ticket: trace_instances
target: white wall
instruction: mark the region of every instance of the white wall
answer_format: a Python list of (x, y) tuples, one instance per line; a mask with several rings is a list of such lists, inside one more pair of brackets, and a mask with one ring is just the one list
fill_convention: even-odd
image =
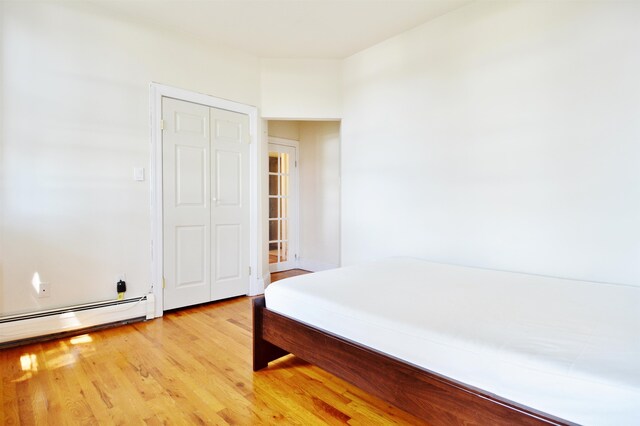
[[(183, 35), (112, 17), (87, 4), (69, 3), (3, 2), (1, 80), (3, 111), (1, 189), (2, 220), (0, 228), (0, 315), (115, 298), (115, 275), (122, 272), (127, 274), (128, 298), (148, 293), (150, 284), (149, 127), (149, 82), (154, 81), (254, 105), (259, 103), (259, 63), (255, 57), (209, 45)], [(31, 290), (32, 275), (36, 272), (53, 287), (51, 298), (36, 299)], [(132, 178), (132, 167), (146, 167), (147, 181), (135, 182)]]
[[(148, 82), (155, 81), (263, 107), (262, 116), (277, 118), (324, 119), (342, 117), (342, 252), (344, 264), (390, 255), (413, 255), (442, 261), (579, 278), (634, 283), (640, 282), (640, 200), (639, 143), (640, 64), (639, 3), (601, 2), (476, 2), (354, 56), (344, 61), (259, 59), (134, 21), (120, 19), (100, 10), (100, 5), (79, 3), (4, 2), (0, 5), (0, 315), (113, 298), (115, 274), (126, 272), (130, 298), (149, 291), (149, 183), (132, 181), (132, 167), (149, 167)], [(35, 271), (52, 284), (51, 298), (34, 299), (30, 281)], [(306, 139), (304, 128), (299, 126), (298, 137)]]
[(268, 135), (272, 137), (276, 137), (281, 138), (299, 141), (300, 139), (300, 121), (282, 120), (269, 120), (268, 123)]
[(344, 71), (344, 118), (342, 128), (342, 246), (343, 264), (394, 255), (408, 255), (461, 264), (600, 281), (640, 284), (640, 29), (640, 3), (606, 2), (476, 2), (346, 59)]
[(4, 51), (5, 49), (3, 40), (4, 30), (4, 7), (2, 2), (0, 2), (0, 309), (2, 309), (2, 305), (3, 295), (2, 297), (3, 287), (4, 263), (3, 261), (5, 252), (4, 233), (4, 208), (5, 204), (4, 197), (4, 171), (3, 142), (5, 139), (4, 112)]
[(326, 121), (310, 122), (300, 122), (299, 178), (300, 182), (300, 243), (299, 258), (301, 268), (315, 271), (338, 267), (340, 263), (340, 123), (336, 121)]
[(341, 117), (341, 60), (286, 59), (261, 59), (261, 115), (266, 118), (319, 119), (335, 119)]

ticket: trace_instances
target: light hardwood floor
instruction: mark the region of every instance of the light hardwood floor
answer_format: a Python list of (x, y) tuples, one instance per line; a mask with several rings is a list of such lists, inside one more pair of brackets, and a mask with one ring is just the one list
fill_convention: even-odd
[(49, 424), (53, 425), (70, 424), (274, 424), (421, 424), (418, 419), (291, 355), (271, 364), (268, 369), (254, 373), (251, 366), (251, 298), (242, 297), (230, 300), (172, 312), (159, 319), (100, 331), (75, 337), (1, 350), (0, 424)]
[(271, 273), (271, 283), (278, 281), (282, 279), (311, 273), (310, 271), (299, 269), (292, 269), (290, 270), (284, 271)]

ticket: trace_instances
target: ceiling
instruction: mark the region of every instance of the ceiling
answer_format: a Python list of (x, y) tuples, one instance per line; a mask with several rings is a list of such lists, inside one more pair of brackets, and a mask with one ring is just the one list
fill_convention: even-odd
[(189, 33), (208, 42), (233, 48), (264, 58), (344, 58), (393, 36), (426, 22), (470, 2), (469, 0), (146, 0), (93, 0), (95, 4), (111, 12), (138, 20), (142, 20), (171, 30)]

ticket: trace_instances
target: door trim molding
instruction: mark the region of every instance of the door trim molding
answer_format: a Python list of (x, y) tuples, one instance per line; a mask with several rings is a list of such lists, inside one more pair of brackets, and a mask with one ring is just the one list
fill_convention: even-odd
[(151, 206), (151, 279), (152, 292), (155, 296), (155, 318), (163, 315), (163, 239), (162, 158), (162, 142), (160, 125), (162, 117), (162, 98), (167, 97), (248, 115), (250, 144), (249, 149), (249, 190), (250, 194), (249, 241), (249, 264), (251, 268), (251, 273), (247, 290), (248, 295), (261, 294), (264, 290), (264, 282), (258, 271), (262, 271), (262, 262), (258, 240), (258, 231), (260, 227), (260, 219), (258, 213), (259, 192), (258, 184), (259, 132), (258, 107), (244, 104), (220, 98), (152, 82), (150, 86), (150, 132), (151, 146), (150, 171), (149, 176), (151, 192), (150, 202)]

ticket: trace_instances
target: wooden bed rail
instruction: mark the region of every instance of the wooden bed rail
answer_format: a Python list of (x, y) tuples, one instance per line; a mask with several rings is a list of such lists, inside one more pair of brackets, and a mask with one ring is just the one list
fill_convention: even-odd
[(478, 425), (570, 425), (571, 423), (456, 381), (397, 359), (269, 310), (265, 306), (264, 296), (253, 299), (253, 370), (257, 371), (268, 366), (269, 362), (291, 353), (315, 365), (406, 411), (435, 425), (455, 424)]

